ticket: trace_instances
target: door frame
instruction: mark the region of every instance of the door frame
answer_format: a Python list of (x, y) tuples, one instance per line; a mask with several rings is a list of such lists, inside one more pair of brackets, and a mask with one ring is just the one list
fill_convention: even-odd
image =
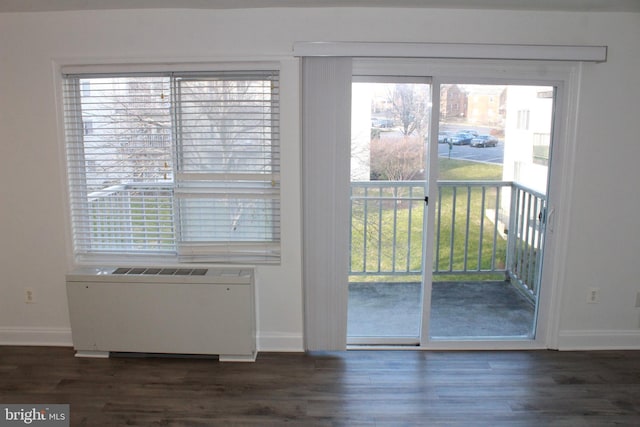
[[(570, 216), (576, 146), (575, 129), (577, 118), (578, 94), (582, 65), (573, 62), (409, 59), (368, 58), (358, 58), (353, 60), (353, 75), (388, 76), (418, 76), (431, 77), (432, 93), (432, 104), (439, 106), (439, 89), (442, 84), (453, 83), (478, 84), (509, 84), (551, 86), (555, 87), (554, 114), (548, 176), (548, 213), (545, 246), (539, 296), (535, 338), (525, 340), (508, 338), (497, 340), (440, 340), (434, 341), (429, 338), (429, 316), (425, 315), (425, 307), (430, 307), (432, 284), (430, 269), (423, 268), (423, 312), (420, 345), (416, 348), (425, 349), (541, 349), (558, 347), (559, 322), (565, 272), (563, 268), (568, 251), (567, 243), (568, 233), (567, 220)], [(427, 220), (425, 240), (424, 266), (432, 265), (433, 253), (427, 249), (433, 246), (435, 215), (435, 204), (427, 207)], [(438, 176), (437, 165), (437, 144), (429, 143), (428, 182), (435, 182)], [(439, 108), (432, 108), (429, 141), (436, 141), (439, 122)], [(437, 186), (429, 185), (428, 189), (430, 200), (436, 200)]]

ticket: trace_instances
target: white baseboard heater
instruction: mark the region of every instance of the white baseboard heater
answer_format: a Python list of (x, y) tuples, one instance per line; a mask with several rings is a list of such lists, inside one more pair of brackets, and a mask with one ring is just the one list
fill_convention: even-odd
[(256, 337), (254, 291), (254, 275), (252, 269), (208, 268), (124, 268), (83, 268), (66, 275), (66, 279), (73, 343), (77, 357), (108, 357), (110, 352), (127, 352), (208, 355), (219, 355), (219, 361), (256, 361)]

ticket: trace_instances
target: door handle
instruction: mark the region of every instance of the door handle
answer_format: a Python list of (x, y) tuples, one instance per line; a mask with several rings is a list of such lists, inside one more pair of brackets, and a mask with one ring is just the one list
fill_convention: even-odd
[(550, 208), (547, 215), (546, 220), (546, 230), (552, 233), (554, 232), (554, 227), (555, 223), (554, 218), (555, 220), (555, 208)]

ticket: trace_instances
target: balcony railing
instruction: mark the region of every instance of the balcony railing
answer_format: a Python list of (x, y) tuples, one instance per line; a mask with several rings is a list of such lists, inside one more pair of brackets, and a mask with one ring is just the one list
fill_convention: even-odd
[(90, 222), (85, 226), (81, 220), (77, 223), (84, 225), (76, 233), (77, 243), (86, 251), (111, 252), (131, 251), (158, 252), (175, 251), (175, 242), (173, 226), (172, 190), (164, 184), (152, 183), (130, 183), (114, 185), (88, 194), (86, 207), (78, 215)]
[(405, 181), (372, 181), (368, 182), (352, 182), (351, 187), (351, 275), (419, 275), (422, 271), (422, 235), (424, 216), (424, 183)]
[(509, 235), (508, 243), (507, 262), (509, 278), (532, 297), (537, 296), (542, 259), (542, 250), (544, 242), (544, 230), (547, 219), (547, 199), (545, 195), (515, 183), (512, 185), (509, 229), (514, 231)]
[[(532, 298), (536, 295), (543, 240), (543, 227), (546, 215), (546, 196), (516, 183), (504, 181), (439, 181), (433, 236), (434, 240), (433, 275), (503, 274)], [(424, 183), (413, 181), (371, 181), (351, 183), (351, 247), (350, 276), (418, 276), (422, 274), (423, 258), (423, 234), (425, 219), (425, 200)]]

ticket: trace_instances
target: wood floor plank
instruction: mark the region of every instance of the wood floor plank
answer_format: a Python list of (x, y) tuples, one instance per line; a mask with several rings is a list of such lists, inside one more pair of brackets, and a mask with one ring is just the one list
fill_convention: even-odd
[(640, 351), (573, 352), (527, 351), (448, 352), (444, 351), (357, 351), (307, 354), (261, 353), (255, 363), (220, 363), (209, 358), (117, 357), (106, 359), (76, 359), (71, 348), (39, 347), (0, 347), (0, 403), (66, 403), (71, 405), (71, 426), (215, 426), (220, 425), (249, 426), (457, 426), (577, 426), (640, 425)]

